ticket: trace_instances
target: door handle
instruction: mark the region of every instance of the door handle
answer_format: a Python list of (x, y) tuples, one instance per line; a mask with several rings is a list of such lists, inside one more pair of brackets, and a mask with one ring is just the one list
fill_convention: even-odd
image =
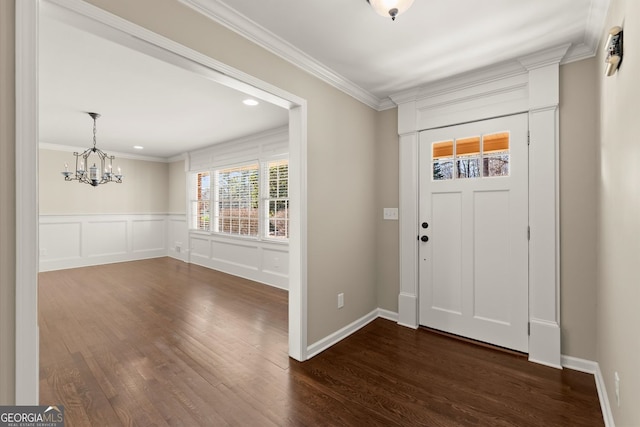
[(423, 242), (428, 242), (429, 239), (428, 236), (424, 235), (420, 237), (420, 240)]

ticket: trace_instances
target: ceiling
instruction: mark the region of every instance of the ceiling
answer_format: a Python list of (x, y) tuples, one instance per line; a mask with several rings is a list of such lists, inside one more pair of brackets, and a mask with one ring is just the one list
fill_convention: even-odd
[[(390, 95), (494, 64), (513, 60), (549, 48), (570, 44), (565, 62), (593, 56), (601, 35), (609, 0), (416, 0), (409, 10), (394, 21), (378, 16), (364, 0), (178, 0), (377, 109), (391, 108)], [(88, 147), (92, 142), (92, 120), (85, 113), (91, 111), (102, 114), (97, 124), (98, 147), (109, 151), (165, 158), (213, 144), (238, 138), (287, 125), (288, 111), (263, 101), (256, 107), (246, 107), (241, 101), (247, 97), (244, 93), (100, 36), (43, 12), (40, 21), (40, 142), (65, 146)], [(144, 146), (144, 151), (133, 150), (134, 145)]]
[[(212, 81), (199, 75), (80, 29), (44, 14), (40, 17), (39, 98), (39, 123), (40, 142), (86, 149), (92, 145), (93, 121), (85, 112), (96, 112), (102, 115), (97, 121), (97, 146), (109, 153), (132, 153), (139, 156), (165, 159), (189, 151), (288, 125), (288, 110), (265, 102), (251, 108), (241, 102), (249, 97), (243, 93)], [(143, 150), (133, 149), (135, 145), (143, 146)]]
[(378, 16), (365, 0), (299, 0), (293, 1), (271, 0), (179, 0), (316, 74), (350, 88), (354, 96), (375, 107), (390, 106), (389, 95), (483, 67), (528, 55), (546, 49), (571, 43), (565, 62), (593, 56), (598, 42), (603, 34), (603, 25), (610, 0), (415, 0), (412, 7), (394, 21)]

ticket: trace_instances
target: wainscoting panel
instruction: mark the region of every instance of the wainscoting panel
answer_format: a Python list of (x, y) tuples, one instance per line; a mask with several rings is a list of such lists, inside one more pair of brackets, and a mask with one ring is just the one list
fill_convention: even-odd
[(159, 219), (145, 220), (133, 220), (132, 224), (133, 228), (132, 232), (133, 236), (133, 252), (158, 251), (164, 251), (166, 247), (166, 239), (165, 237), (167, 225), (167, 221), (163, 218)]
[[(45, 223), (40, 225), (40, 229), (39, 238), (41, 243), (40, 254), (41, 260), (54, 261), (61, 261), (76, 260), (81, 258), (82, 240), (82, 222), (76, 222)], [(44, 241), (48, 244), (43, 245)]]
[(235, 238), (199, 232), (191, 232), (189, 238), (189, 262), (266, 284), (283, 289), (288, 289), (288, 280), (289, 264), (288, 245), (279, 243), (242, 238)]
[(199, 263), (207, 262), (211, 258), (210, 251), (210, 242), (208, 236), (192, 235), (191, 234), (189, 242), (191, 262), (201, 265), (203, 265)]
[(289, 260), (288, 251), (283, 249), (276, 249), (264, 248), (262, 251), (262, 258), (261, 263), (263, 271), (270, 274), (286, 278), (289, 270)]
[(211, 240), (211, 245), (212, 261), (215, 263), (225, 264), (250, 270), (258, 270), (259, 264), (259, 248), (254, 244), (248, 244), (225, 241), (221, 241)]
[[(183, 239), (186, 234), (186, 215), (148, 214), (111, 214), (109, 215), (40, 215), (40, 271), (46, 271), (128, 261), (172, 255), (168, 249), (169, 224), (174, 220), (172, 236), (181, 235)], [(180, 223), (183, 228), (180, 232)]]
[(173, 258), (188, 262), (188, 244), (189, 240), (188, 233), (186, 215), (170, 214), (168, 218), (168, 255)]
[(228, 237), (199, 232), (188, 232), (186, 214), (113, 214), (109, 215), (40, 215), (40, 272), (168, 256), (280, 288), (288, 290), (289, 257), (287, 244), (268, 241)]
[(125, 255), (127, 252), (128, 241), (127, 236), (129, 225), (127, 220), (118, 218), (113, 220), (89, 221), (83, 223), (83, 229), (87, 231), (83, 234), (87, 257), (100, 257), (120, 255)]

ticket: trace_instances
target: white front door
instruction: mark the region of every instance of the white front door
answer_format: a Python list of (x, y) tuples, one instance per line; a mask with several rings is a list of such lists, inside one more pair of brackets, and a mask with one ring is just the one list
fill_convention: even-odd
[(420, 132), (420, 202), (419, 281), (420, 324), (473, 339), (528, 353), (528, 173), (527, 114), (522, 114)]

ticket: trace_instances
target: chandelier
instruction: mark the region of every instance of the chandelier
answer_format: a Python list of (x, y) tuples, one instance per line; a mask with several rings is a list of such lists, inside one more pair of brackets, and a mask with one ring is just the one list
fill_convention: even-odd
[(413, 4), (414, 0), (366, 0), (373, 8), (378, 14), (384, 17), (390, 17), (393, 21), (399, 15), (403, 13)]
[[(93, 147), (88, 149), (81, 153), (74, 152), (75, 160), (75, 173), (70, 171), (68, 166), (65, 162), (65, 169), (62, 173), (66, 182), (76, 180), (82, 183), (90, 184), (95, 187), (100, 184), (104, 184), (110, 182), (122, 183), (123, 176), (119, 166), (116, 173), (113, 173), (113, 161), (115, 157), (109, 155), (96, 147), (96, 121), (100, 114), (89, 112), (88, 115), (92, 117), (93, 121)], [(92, 166), (88, 165), (93, 162)], [(99, 168), (96, 163), (100, 164)]]

